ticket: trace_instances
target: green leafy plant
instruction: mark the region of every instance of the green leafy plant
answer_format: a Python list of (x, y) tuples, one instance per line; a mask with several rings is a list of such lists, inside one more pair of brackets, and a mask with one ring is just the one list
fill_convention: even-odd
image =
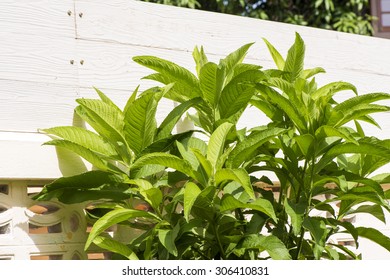
[[(95, 131), (77, 127), (60, 127), (43, 130), (55, 139), (45, 144), (70, 149), (94, 165), (95, 169), (76, 176), (60, 178), (45, 187), (35, 199), (49, 199), (56, 198), (65, 203), (83, 202), (92, 204), (88, 211), (94, 224), (86, 243), (86, 249), (93, 243), (126, 259), (357, 259), (361, 257), (347, 247), (333, 242), (339, 233), (349, 234), (358, 246), (359, 237), (368, 238), (390, 251), (390, 238), (372, 228), (356, 227), (346, 218), (356, 213), (367, 213), (384, 222), (384, 211), (390, 211), (387, 194), (380, 185), (389, 181), (390, 174), (383, 174), (371, 177), (372, 172), (390, 162), (390, 141), (365, 136), (361, 122), (379, 126), (369, 114), (390, 110), (387, 106), (379, 105), (374, 102), (390, 98), (388, 93), (370, 93), (359, 96), (355, 87), (347, 82), (336, 82), (318, 87), (313, 76), (324, 72), (323, 68), (304, 69), (305, 44), (298, 34), (285, 59), (270, 42), (264, 40), (278, 69), (260, 70), (260, 66), (242, 63), (251, 44), (245, 45), (223, 59), (217, 64), (209, 62), (202, 48), (196, 48), (193, 54), (196, 66), (196, 75), (173, 62), (150, 56), (135, 57), (133, 61), (157, 71), (147, 77), (166, 85), (147, 90), (141, 94), (134, 92), (122, 111), (107, 96), (97, 90), (101, 100), (79, 99), (76, 111)], [(243, 130), (237, 130), (236, 122), (249, 104), (261, 110), (271, 121)], [(173, 128), (182, 115), (192, 107), (197, 113), (191, 117), (206, 140), (198, 138), (190, 131), (172, 135)], [(157, 104), (164, 97), (179, 103), (157, 128), (155, 117)], [(333, 97), (345, 90), (355, 92), (356, 96), (339, 103)], [(105, 231), (114, 225), (120, 225), (122, 239), (110, 236)], [(272, 172), (279, 179), (277, 185), (261, 173), (265, 171)]]
[[(265, 41), (278, 68), (269, 72), (270, 78), (257, 86), (259, 94), (252, 100), (252, 104), (264, 112), (271, 120), (269, 127), (278, 126), (286, 129), (287, 133), (274, 140), (274, 147), (281, 154), (270, 157), (258, 150), (245, 155), (243, 163), (232, 160), (232, 167), (243, 165), (248, 166), (248, 170), (270, 170), (278, 176), (280, 183), (280, 194), (275, 208), (279, 210), (279, 222), (275, 224), (272, 233), (280, 238), (287, 245), (294, 259), (309, 258), (326, 258), (335, 259), (347, 257), (359, 258), (346, 248), (331, 243), (332, 236), (340, 232), (348, 232), (358, 245), (358, 236), (366, 237), (382, 245), (389, 250), (389, 238), (374, 229), (355, 228), (353, 224), (343, 219), (346, 215), (362, 211), (370, 214), (383, 221), (383, 209), (390, 210), (383, 190), (380, 185), (383, 181), (378, 177), (372, 179), (368, 178), (370, 174), (390, 161), (389, 140), (382, 140), (365, 136), (360, 121), (379, 126), (369, 114), (390, 110), (388, 106), (379, 105), (374, 102), (390, 98), (390, 94), (380, 93), (371, 93), (351, 98), (339, 103), (333, 99), (334, 95), (342, 91), (349, 90), (357, 93), (355, 86), (345, 82), (334, 82), (318, 88), (312, 75), (323, 72), (321, 68), (304, 70), (305, 45), (301, 37), (297, 33), (295, 42), (288, 52), (286, 61), (268, 41)], [(335, 249), (342, 249), (345, 254), (336, 253)], [(346, 125), (355, 124), (355, 129)], [(326, 215), (313, 214), (319, 211)], [(238, 147), (248, 140), (244, 140)], [(311, 237), (306, 238), (308, 232)]]
[(196, 68), (197, 76), (188, 70), (172, 62), (157, 57), (149, 56), (138, 56), (133, 58), (134, 61), (157, 72), (143, 78), (153, 80), (167, 85), (172, 83), (173, 85), (164, 97), (180, 103), (191, 100), (200, 100), (193, 106), (196, 110), (197, 114), (191, 118), (196, 124), (206, 132), (210, 134), (223, 122), (228, 122), (236, 124), (239, 118), (256, 92), (254, 85), (266, 78), (260, 66), (242, 63), (246, 55), (248, 50), (252, 44), (246, 44), (223, 59), (217, 64), (209, 61), (203, 49), (196, 47), (193, 53), (193, 57), (196, 64)]

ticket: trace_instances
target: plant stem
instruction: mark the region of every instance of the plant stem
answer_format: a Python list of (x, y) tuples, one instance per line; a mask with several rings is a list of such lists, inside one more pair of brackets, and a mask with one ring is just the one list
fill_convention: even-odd
[(211, 225), (216, 239), (217, 241), (218, 246), (220, 250), (220, 253), (221, 257), (223, 260), (226, 259), (226, 258), (223, 246), (219, 237), (218, 230), (217, 232), (217, 228), (216, 224), (218, 223), (214, 223)]
[[(313, 151), (311, 159), (311, 164), (310, 168), (311, 168), (310, 172), (309, 189), (309, 194), (307, 206), (303, 219), (303, 221), (305, 221), (309, 215), (310, 211), (312, 197), (312, 193), (314, 177), (314, 169), (316, 154), (316, 146), (315, 144)], [(303, 242), (305, 231), (305, 229), (302, 225), (302, 227), (299, 240), (298, 239), (297, 250), (296, 259), (298, 259), (302, 249)], [(307, 165), (308, 161), (305, 161), (305, 165), (304, 169), (305, 173), (304, 174), (306, 173), (306, 169), (310, 166)], [(299, 203), (300, 194), (297, 198)]]

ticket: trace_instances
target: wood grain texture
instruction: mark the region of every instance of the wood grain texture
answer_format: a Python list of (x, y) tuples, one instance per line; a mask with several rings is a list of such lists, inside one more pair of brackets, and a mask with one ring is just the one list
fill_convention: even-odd
[(35, 132), (39, 129), (62, 125), (71, 125), (72, 121), (74, 107), (76, 104), (74, 100), (78, 95), (76, 86), (63, 86), (51, 84), (5, 80), (0, 80), (0, 131), (14, 131)]
[[(135, 46), (102, 41), (96, 41), (77, 39), (77, 49), (78, 57), (84, 61), (83, 65), (78, 66), (79, 85), (82, 87), (98, 87), (132, 91), (139, 85), (144, 89), (161, 84), (152, 81), (140, 79), (154, 72), (147, 68), (136, 63), (132, 59), (134, 56), (145, 55), (157, 56), (174, 62), (195, 73), (195, 65), (191, 53), (181, 51), (156, 48), (151, 48), (143, 46)], [(209, 61), (218, 62), (222, 56), (216, 55), (209, 55)], [(260, 61), (253, 60), (249, 62), (259, 64)]]
[[(321, 66), (327, 69), (343, 69), (355, 72), (372, 73), (388, 77), (390, 73), (390, 56), (386, 54), (390, 48), (390, 41), (382, 39), (343, 33), (261, 20), (174, 7), (141, 2), (137, 1), (119, 0), (108, 1), (100, 0), (76, 0), (76, 10), (84, 12), (83, 18), (77, 18), (77, 34), (78, 38), (113, 42), (117, 43), (191, 52), (195, 45), (203, 45), (209, 53), (218, 54), (226, 54), (226, 50), (235, 49), (245, 43), (252, 42), (260, 42), (262, 37), (266, 38), (278, 48), (282, 53), (286, 53), (294, 38), (295, 32), (299, 32), (307, 44), (307, 65)], [(264, 44), (258, 44), (251, 49), (250, 57), (262, 60), (269, 57)]]
[[(75, 38), (75, 24), (74, 1), (72, 0), (17, 0), (2, 0), (0, 4), (0, 34), (14, 35), (16, 34), (21, 36), (26, 35), (44, 35), (46, 38), (61, 37)], [(67, 15), (70, 10), (71, 16)]]
[[(3, 80), (0, 79), (0, 109), (0, 131), (35, 132), (39, 129), (72, 124), (74, 109), (77, 105), (75, 98), (91, 98), (98, 99), (98, 96), (92, 87), (85, 87), (67, 86), (39, 83)], [(132, 91), (118, 90), (106, 88), (99, 88), (119, 106), (123, 108)], [(157, 117), (160, 122), (173, 108), (173, 101), (165, 100), (160, 104)]]
[[(109, 88), (132, 91), (137, 85), (141, 84), (144, 89), (158, 84), (147, 80), (141, 80), (141, 78), (153, 72), (147, 68), (139, 65), (132, 60), (132, 57), (139, 55), (150, 55), (160, 57), (174, 62), (179, 65), (184, 67), (195, 73), (195, 64), (192, 57), (192, 52), (165, 49), (114, 43), (105, 41), (95, 41), (80, 39), (77, 42), (77, 56), (84, 61), (84, 65), (78, 65), (79, 85), (83, 87), (98, 87)], [(341, 80), (349, 82), (355, 85), (361, 94), (372, 92), (386, 92), (390, 91), (390, 75), (381, 75), (371, 72), (365, 72), (348, 69), (331, 67), (327, 68), (322, 64), (307, 64), (306, 68), (320, 66), (326, 69), (327, 73), (316, 75), (317, 82), (321, 85), (327, 83)], [(256, 59), (248, 57), (245, 62), (260, 65), (267, 69), (276, 67), (269, 56), (263, 59)], [(235, 50), (226, 48), (224, 55), (208, 54), (209, 61), (217, 62), (224, 57), (229, 53)], [(257, 44), (251, 48), (256, 48)]]
[[(3, 79), (18, 81), (27, 81), (41, 83), (45, 83), (69, 85), (73, 86), (77, 85), (77, 76), (78, 66), (75, 48), (75, 39), (71, 38), (57, 36), (52, 38), (45, 37), (44, 34), (40, 35), (28, 35), (12, 34), (5, 36), (0, 31), (0, 38), (1, 42), (0, 49), (0, 78)], [(75, 61), (74, 64), (70, 64), (71, 59)]]

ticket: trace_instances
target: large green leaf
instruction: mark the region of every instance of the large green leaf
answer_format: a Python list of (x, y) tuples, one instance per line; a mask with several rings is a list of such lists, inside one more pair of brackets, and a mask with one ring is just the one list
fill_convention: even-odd
[(295, 41), (291, 48), (289, 49), (285, 63), (284, 69), (283, 70), (290, 73), (290, 79), (289, 79), (291, 82), (296, 80), (302, 74), (303, 70), (304, 63), (305, 47), (304, 43), (301, 37), (297, 32), (296, 34)]
[(305, 101), (303, 97), (304, 94), (297, 83), (293, 83), (285, 80), (285, 79), (277, 77), (272, 77), (274, 78), (269, 78), (267, 81), (267, 85), (269, 85), (276, 88), (281, 90), (282, 94), (282, 96), (287, 96), (290, 103), (291, 103), (292, 107), (299, 109), (300, 115), (304, 116), (305, 122), (309, 122), (310, 118), (309, 116), (310, 116), (308, 105), (304, 101)]
[(151, 153), (143, 156), (136, 160), (132, 166), (131, 170), (135, 170), (147, 165), (153, 164), (154, 165), (160, 165), (165, 167), (169, 167), (181, 172), (195, 179), (199, 179), (199, 175), (193, 170), (190, 163), (176, 156), (170, 154), (162, 153)]
[(103, 249), (108, 250), (111, 252), (117, 253), (129, 259), (130, 260), (139, 260), (136, 254), (128, 247), (122, 243), (118, 241), (117, 241), (110, 237), (97, 236), (93, 239), (93, 243)]
[(195, 156), (199, 164), (197, 169), (203, 180), (199, 183), (201, 183), (205, 186), (207, 186), (209, 182), (209, 180), (213, 175), (214, 169), (210, 162), (199, 150), (195, 149), (193, 149), (192, 152)]
[(390, 238), (378, 230), (373, 228), (359, 227), (356, 228), (360, 237), (363, 237), (368, 239), (376, 243), (384, 248), (389, 251), (390, 251)]
[[(78, 203), (83, 201), (87, 201), (95, 199), (110, 198), (126, 199), (129, 195), (125, 193), (129, 187), (122, 176), (116, 175), (111, 172), (106, 172), (98, 170), (96, 171), (91, 171), (78, 175), (67, 177), (62, 177), (45, 186), (41, 192), (33, 198), (37, 200), (47, 200), (55, 198), (65, 203)], [(94, 192), (87, 192), (91, 190), (97, 190)]]
[(194, 49), (193, 53), (192, 53), (194, 60), (196, 64), (196, 70), (199, 77), (200, 71), (200, 70), (208, 61), (208, 59), (204, 51), (203, 46), (200, 47), (200, 49), (196, 46)]
[(187, 182), (184, 187), (184, 212), (184, 216), (187, 222), (189, 221), (192, 208), (201, 191), (197, 185), (195, 183), (191, 182)]
[(258, 84), (256, 87), (262, 95), (263, 95), (271, 100), (273, 104), (277, 105), (279, 108), (283, 110), (286, 115), (290, 118), (301, 132), (306, 132), (307, 128), (307, 125), (304, 118), (297, 108), (292, 104), (290, 100), (280, 94), (275, 90), (269, 87), (264, 85)]
[(255, 194), (252, 185), (250, 181), (250, 177), (245, 169), (240, 168), (240, 169), (218, 169), (215, 175), (215, 183), (217, 186), (221, 183), (225, 181), (234, 181), (240, 184), (244, 189), (249, 196), (250, 198), (255, 199)]
[(245, 109), (248, 103), (252, 97), (256, 92), (255, 83), (259, 82), (265, 79), (264, 73), (259, 70), (250, 70), (241, 73), (233, 78), (224, 88), (221, 94), (219, 101), (219, 105), (220, 115), (222, 119), (227, 119), (241, 110)]
[(162, 245), (167, 249), (169, 253), (175, 256), (179, 255), (178, 254), (178, 251), (176, 247), (175, 241), (178, 235), (180, 228), (180, 224), (178, 224), (172, 229), (168, 229), (170, 230), (164, 229), (159, 229), (158, 232), (158, 237)]
[(302, 78), (304, 79), (308, 79), (317, 74), (322, 73), (326, 73), (326, 72), (323, 68), (319, 67), (314, 67), (316, 68), (309, 69), (305, 69), (303, 72)]
[(115, 110), (119, 114), (123, 113), (122, 112), (118, 106), (110, 99), (100, 90), (94, 87), (95, 90), (98, 94), (102, 101), (108, 105)]
[(240, 243), (238, 247), (246, 249), (258, 249), (261, 251), (267, 251), (271, 258), (275, 260), (290, 260), (291, 256), (288, 250), (281, 240), (276, 237), (272, 235), (268, 236), (259, 235), (255, 234), (250, 234), (252, 235), (245, 236)]
[(148, 212), (131, 209), (118, 208), (120, 209), (115, 209), (109, 212), (102, 217), (97, 221), (95, 223), (92, 228), (85, 245), (85, 249), (89, 248), (94, 239), (102, 233), (107, 229), (113, 225), (135, 218), (145, 218), (150, 219), (154, 221), (159, 221), (158, 217), (152, 213)]
[(82, 98), (76, 100), (87, 112), (92, 119), (99, 123), (89, 123), (93, 128), (97, 127), (99, 129), (95, 129), (98, 133), (107, 136), (115, 135), (117, 133), (110, 131), (114, 129), (117, 132), (121, 132), (123, 128), (123, 121), (124, 117), (123, 114), (114, 107), (100, 100), (94, 99), (88, 99)]
[(283, 57), (282, 56), (269, 41), (264, 38), (262, 38), (264, 42), (265, 42), (270, 53), (276, 65), (279, 70), (283, 70), (285, 66), (285, 61)]
[(153, 88), (145, 92), (130, 105), (125, 113), (124, 128), (125, 137), (131, 149), (138, 155), (142, 150), (153, 142), (157, 128), (155, 116), (158, 103), (164, 93), (165, 92), (158, 88)]
[(197, 197), (191, 209), (192, 215), (196, 218), (200, 218), (201, 220), (210, 222), (214, 223), (215, 221), (216, 215), (215, 210), (215, 203), (213, 202), (216, 192), (216, 188), (213, 186), (209, 186), (205, 188), (197, 195)]
[(250, 99), (250, 104), (254, 106), (264, 113), (267, 117), (271, 119), (272, 121), (281, 122), (283, 121), (283, 111), (277, 107), (277, 106), (263, 100), (257, 96), (255, 98)]
[(386, 221), (383, 209), (380, 205), (361, 205), (356, 209), (349, 212), (348, 214), (362, 213), (366, 213), (371, 215), (375, 217), (384, 223), (386, 223)]
[(371, 103), (382, 100), (388, 99), (390, 98), (390, 94), (384, 93), (369, 93), (348, 99), (341, 103), (335, 106), (329, 117), (328, 122), (329, 125), (335, 125), (340, 126), (352, 120), (356, 120), (365, 117), (369, 114), (379, 112), (385, 112), (390, 110), (390, 107), (375, 104), (371, 104)]
[(228, 123), (223, 123), (214, 131), (210, 138), (207, 151), (207, 158), (210, 162), (213, 167), (215, 168), (218, 160), (221, 156), (223, 153), (227, 136), (229, 132), (232, 128), (234, 124)]
[(259, 211), (267, 215), (276, 222), (278, 220), (275, 213), (273, 206), (271, 202), (265, 199), (261, 198), (256, 199), (254, 202), (250, 203), (244, 203), (235, 198), (231, 195), (229, 194), (225, 194), (222, 199), (220, 211), (229, 211), (234, 210), (239, 208), (244, 209), (250, 209)]
[(323, 168), (337, 156), (344, 154), (364, 154), (381, 157), (388, 158), (390, 157), (390, 149), (387, 149), (383, 146), (375, 142), (371, 141), (372, 142), (364, 141), (359, 141), (359, 145), (351, 143), (345, 143), (336, 145), (329, 149), (321, 159), (316, 166), (316, 172), (319, 172)]
[(63, 139), (74, 143), (84, 147), (88, 149), (106, 156), (115, 158), (117, 154), (112, 144), (105, 139), (99, 135), (93, 132), (80, 127), (70, 126), (59, 126), (61, 127), (56, 127), (42, 130), (43, 132), (63, 138)]
[(176, 142), (176, 145), (183, 159), (189, 162), (194, 170), (197, 170), (200, 164), (198, 159), (195, 155), (193, 151), (195, 150), (199, 151), (202, 155), (206, 155), (207, 149), (207, 145), (204, 141), (194, 137), (184, 139), (182, 142)]
[[(45, 143), (43, 144), (46, 145), (53, 145), (59, 147), (65, 148), (74, 152), (82, 157), (91, 163), (95, 167), (106, 171), (110, 169), (115, 168), (114, 165), (109, 165), (112, 167), (110, 168), (107, 162), (100, 156), (91, 150), (73, 142), (66, 140), (56, 139), (58, 140), (52, 140)], [(120, 172), (118, 168), (114, 169), (115, 172)]]
[(138, 94), (138, 92), (140, 85), (138, 85), (133, 92), (127, 101), (125, 106), (123, 110), (123, 112), (127, 112), (128, 109), (133, 103), (135, 101)]
[(239, 65), (244, 59), (249, 49), (254, 43), (250, 43), (245, 45), (244, 45), (235, 51), (231, 53), (225, 58), (220, 61), (220, 64), (224, 66), (226, 70), (227, 82), (229, 82), (231, 77), (232, 77), (233, 71), (237, 65)]
[(165, 138), (160, 139), (156, 141), (155, 141), (148, 146), (143, 149), (139, 155), (140, 156), (142, 156), (149, 153), (158, 152), (168, 152), (175, 148), (175, 143), (179, 143), (178, 142), (188, 138), (193, 134), (193, 131), (185, 131), (185, 132), (177, 134), (170, 135)]
[[(179, 87), (182, 94), (189, 99), (201, 96), (201, 90), (200, 92), (199, 82), (196, 77), (196, 76), (186, 69), (170, 61), (159, 58), (152, 56), (137, 56), (132, 58), (134, 61), (140, 64), (156, 71), (159, 73), (159, 79), (158, 81), (162, 82), (162, 81), (166, 84), (175, 83), (175, 87)], [(148, 76), (149, 79), (153, 78), (153, 79), (157, 76)]]
[(123, 115), (119, 114), (118, 113), (115, 108), (111, 107), (107, 104), (100, 100), (84, 99), (78, 99), (76, 100), (80, 105), (75, 108), (76, 113), (90, 125), (98, 134), (107, 139), (110, 139), (110, 141), (115, 147), (116, 151), (120, 154), (122, 158), (126, 163), (130, 163), (131, 159), (131, 154), (123, 133), (123, 128), (124, 122)]
[(345, 111), (359, 105), (364, 104), (369, 104), (378, 101), (388, 99), (390, 99), (390, 94), (386, 93), (370, 93), (362, 95), (361, 95), (348, 99), (341, 103), (335, 106), (334, 109), (340, 111)]
[[(294, 139), (298, 145), (303, 155), (307, 156), (310, 152), (310, 148), (312, 147), (312, 143), (315, 141), (314, 137), (310, 134), (305, 134), (295, 137)], [(291, 158), (295, 158), (290, 156), (289, 156)]]
[(272, 128), (268, 129), (253, 133), (244, 140), (242, 142), (238, 143), (236, 147), (232, 151), (229, 157), (226, 162), (227, 167), (232, 168), (237, 168), (245, 161), (252, 159), (256, 150), (262, 145), (266, 142), (273, 138), (286, 132), (286, 129), (278, 128)]
[(290, 217), (291, 219), (291, 223), (294, 235), (298, 236), (302, 228), (303, 219), (304, 217), (305, 211), (307, 207), (307, 204), (303, 202), (297, 203), (295, 203), (291, 201), (286, 198), (284, 203), (286, 212)]
[(214, 109), (218, 101), (224, 84), (225, 72), (224, 68), (212, 62), (208, 62), (200, 69), (199, 80), (204, 100), (206, 100)]
[(348, 109), (342, 110), (344, 111), (335, 110), (332, 112), (328, 121), (327, 124), (333, 126), (341, 126), (353, 120), (357, 120), (361, 119), (361, 118), (373, 113), (386, 112), (390, 111), (390, 107), (389, 106), (385, 106), (374, 104), (360, 104), (355, 106)]
[(321, 219), (314, 217), (307, 217), (303, 222), (303, 226), (310, 232), (315, 242), (313, 250), (314, 255), (316, 259), (320, 259), (321, 255), (325, 248), (325, 244), (329, 229), (326, 228), (326, 226), (325, 222)]
[(323, 125), (316, 130), (315, 134), (317, 138), (322, 139), (320, 138), (333, 137), (339, 137), (344, 139), (348, 142), (355, 143), (353, 144), (358, 144), (358, 143), (351, 134), (349, 130), (347, 128), (339, 127), (334, 127), (327, 125)]
[(167, 116), (163, 121), (159, 127), (157, 131), (156, 141), (167, 137), (172, 133), (172, 131), (177, 123), (180, 119), (183, 114), (190, 108), (199, 103), (202, 100), (199, 98), (196, 98), (189, 100), (175, 107)]
[(355, 86), (349, 83), (341, 81), (337, 81), (339, 82), (333, 82), (325, 85), (318, 89), (312, 94), (312, 99), (317, 100), (321, 99), (321, 103), (324, 105), (328, 103), (333, 97), (336, 93), (341, 92), (339, 91), (351, 90), (356, 94), (357, 94), (357, 90)]

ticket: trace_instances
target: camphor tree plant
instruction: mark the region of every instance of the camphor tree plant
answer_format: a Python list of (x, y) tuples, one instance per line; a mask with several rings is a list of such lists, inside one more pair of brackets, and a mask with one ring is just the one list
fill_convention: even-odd
[[(138, 96), (134, 92), (123, 112), (98, 90), (101, 100), (79, 100), (78, 114), (91, 125), (95, 132), (75, 127), (52, 128), (44, 131), (57, 139), (46, 143), (70, 149), (92, 163), (98, 170), (70, 177), (61, 178), (46, 186), (37, 199), (57, 198), (65, 203), (92, 202), (96, 209), (90, 214), (97, 219), (87, 240), (86, 249), (93, 243), (128, 259), (330, 259), (361, 258), (347, 248), (332, 242), (333, 235), (341, 232), (350, 234), (358, 244), (359, 237), (369, 238), (390, 251), (390, 239), (375, 229), (357, 227), (343, 218), (350, 214), (364, 212), (384, 221), (384, 210), (389, 212), (388, 197), (379, 184), (389, 182), (389, 173), (369, 178), (371, 173), (390, 161), (390, 141), (365, 136), (360, 121), (377, 125), (370, 113), (388, 111), (388, 107), (373, 103), (390, 97), (384, 93), (365, 94), (337, 103), (332, 96), (343, 90), (357, 91), (353, 85), (343, 82), (335, 82), (318, 88), (313, 76), (325, 71), (321, 68), (304, 70), (303, 65), (305, 45), (298, 34), (285, 60), (269, 42), (265, 41), (278, 68), (262, 71), (259, 66), (242, 63), (250, 43), (233, 52), (217, 64), (208, 61), (203, 49), (195, 48), (196, 75), (172, 62), (149, 56), (134, 57), (135, 61), (157, 71), (146, 78), (163, 83), (166, 87), (149, 89)], [(207, 142), (195, 137), (189, 132), (173, 135), (171, 131), (179, 118), (190, 106), (198, 112), (193, 118), (199, 129), (207, 135)], [(260, 123), (258, 127), (237, 131), (235, 124), (249, 103), (264, 112), (271, 120), (268, 124)], [(157, 104), (163, 96), (179, 103), (157, 129), (154, 117)], [(116, 223), (128, 228), (130, 237), (135, 229), (140, 230), (139, 236), (121, 242), (111, 237), (104, 231)], [(256, 177), (260, 171), (272, 171), (280, 180), (280, 191), (278, 195), (262, 187), (264, 182), (273, 185), (266, 176)], [(134, 208), (133, 199), (139, 199), (150, 206), (148, 211)], [(348, 126), (352, 122), (356, 128)]]

